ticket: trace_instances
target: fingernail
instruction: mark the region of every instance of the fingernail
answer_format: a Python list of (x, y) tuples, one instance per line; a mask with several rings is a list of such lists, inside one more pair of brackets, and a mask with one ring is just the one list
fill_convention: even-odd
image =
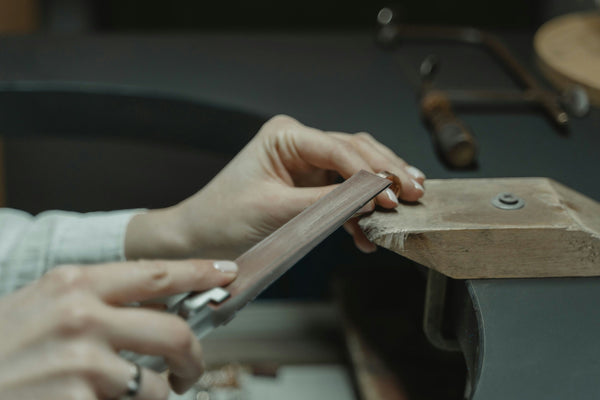
[(224, 273), (237, 273), (238, 269), (238, 267), (236, 263), (231, 261), (219, 260), (221, 261), (215, 261), (213, 264), (214, 268)]
[(425, 174), (414, 166), (409, 166), (405, 168), (406, 172), (416, 179), (421, 179), (425, 178)]
[(398, 200), (396, 196), (393, 191), (389, 188), (386, 188), (384, 192), (389, 199), (389, 200), (393, 202), (397, 205), (399, 204)]
[(424, 192), (424, 187), (418, 182), (414, 180), (412, 182), (415, 188), (420, 191), (423, 192)]
[(368, 213), (374, 211), (375, 207), (374, 202), (370, 201), (357, 211), (357, 214), (363, 214)]

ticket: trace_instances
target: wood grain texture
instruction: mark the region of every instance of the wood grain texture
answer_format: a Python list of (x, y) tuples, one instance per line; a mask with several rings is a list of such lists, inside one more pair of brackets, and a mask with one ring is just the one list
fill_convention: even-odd
[(593, 12), (585, 12), (566, 15), (553, 19), (542, 26), (535, 35), (534, 46), (538, 59), (538, 63), (543, 74), (558, 88), (564, 89), (574, 84), (582, 86), (588, 93), (591, 103), (600, 108), (600, 14)]
[[(402, 205), (392, 211), (377, 211), (361, 220), (360, 224), (371, 241), (453, 278), (561, 277), (574, 276), (600, 276), (600, 204), (556, 182), (543, 178), (508, 178), (500, 179), (430, 180), (426, 182), (426, 194), (418, 204)], [(518, 210), (502, 210), (492, 206), (491, 201), (497, 193), (510, 192), (525, 200), (525, 207)]]

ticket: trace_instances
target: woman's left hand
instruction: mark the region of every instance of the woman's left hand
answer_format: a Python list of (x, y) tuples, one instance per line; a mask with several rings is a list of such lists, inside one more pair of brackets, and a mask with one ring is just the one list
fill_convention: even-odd
[[(398, 176), (401, 182), (400, 200), (416, 202), (423, 194), (424, 173), (410, 166), (385, 146), (366, 133), (349, 134), (334, 132), (325, 132), (305, 126), (288, 116), (276, 116), (267, 122), (248, 144), (208, 185), (190, 198), (171, 208), (152, 211), (134, 217), (128, 227), (126, 242), (126, 257), (131, 258), (180, 257), (199, 256), (206, 257), (233, 258), (268, 235), (304, 209), (335, 188), (338, 175), (345, 179), (362, 169), (372, 172), (389, 171)], [(375, 245), (368, 241), (354, 219), (347, 222), (344, 227), (353, 237), (358, 248), (365, 252), (375, 251)], [(362, 210), (367, 212), (373, 210), (376, 203), (385, 208), (395, 208), (399, 202), (389, 188), (380, 194)]]

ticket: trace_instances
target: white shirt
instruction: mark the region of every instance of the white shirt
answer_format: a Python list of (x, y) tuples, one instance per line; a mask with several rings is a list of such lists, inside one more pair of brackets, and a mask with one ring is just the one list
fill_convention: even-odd
[(48, 270), (59, 265), (68, 264), (86, 264), (121, 261), (125, 260), (124, 247), (126, 228), (131, 218), (144, 210), (130, 210), (107, 212), (81, 213), (58, 211), (50, 211), (34, 216), (22, 211), (6, 208), (0, 208), (0, 297), (42, 276)]

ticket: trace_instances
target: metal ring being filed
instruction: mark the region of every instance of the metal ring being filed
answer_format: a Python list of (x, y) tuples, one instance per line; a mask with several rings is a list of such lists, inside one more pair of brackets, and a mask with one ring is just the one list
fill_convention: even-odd
[(141, 381), (142, 369), (137, 363), (133, 362), (131, 364), (131, 373), (132, 377), (128, 380), (127, 385), (127, 390), (125, 394), (121, 396), (119, 400), (131, 400), (135, 398), (139, 391), (141, 386)]

